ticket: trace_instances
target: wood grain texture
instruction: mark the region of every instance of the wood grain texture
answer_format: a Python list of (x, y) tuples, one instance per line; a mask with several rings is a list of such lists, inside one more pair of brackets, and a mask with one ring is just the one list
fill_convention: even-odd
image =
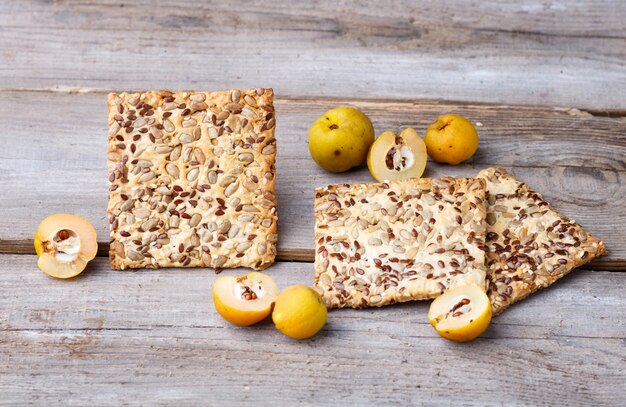
[(626, 4), (622, 1), (587, 0), (506, 2), (496, 1), (467, 2), (462, 0), (363, 2), (321, 0), (284, 3), (265, 0), (246, 2), (201, 2), (189, 0), (156, 3), (146, 0), (129, 2), (88, 0), (79, 2), (30, 0), (17, 2), (0, 1), (0, 87), (7, 89), (72, 87), (109, 88), (217, 88), (274, 86), (278, 94), (297, 96), (321, 96), (367, 98), (422, 98), (568, 106), (599, 110), (626, 110), (625, 27)]
[[(609, 253), (589, 266), (602, 269), (626, 269), (626, 161), (626, 119), (593, 116), (575, 111), (551, 108), (445, 102), (422, 100), (403, 101), (301, 98), (284, 98), (279, 96), (276, 101), (278, 153), (277, 158), (277, 188), (279, 199), (279, 259), (313, 261), (313, 189), (327, 184), (357, 181), (368, 182), (373, 181), (365, 167), (343, 174), (331, 174), (319, 169), (310, 158), (307, 145), (308, 126), (329, 107), (347, 104), (360, 108), (372, 118), (377, 131), (414, 126), (422, 135), (429, 122), (445, 112), (457, 112), (480, 124), (480, 149), (469, 163), (455, 167), (428, 162), (426, 176), (474, 176), (480, 169), (490, 166), (504, 166), (544, 195), (549, 202), (606, 242)], [(106, 117), (105, 94), (97, 92), (77, 94), (40, 92), (3, 92), (0, 98), (0, 121), (4, 127), (0, 134), (4, 148), (0, 153), (0, 188), (7, 192), (0, 197), (3, 215), (0, 219), (0, 252), (33, 253), (31, 240), (38, 223), (50, 213), (69, 212), (83, 215), (96, 225), (103, 255), (108, 249), (108, 228), (105, 217), (107, 197), (106, 164)], [(28, 106), (28, 109), (15, 109), (15, 106)]]
[[(456, 168), (429, 162), (425, 176), (471, 176), (487, 166), (504, 166), (544, 195), (549, 202), (606, 242), (609, 253), (588, 267), (626, 271), (626, 2), (619, 0), (530, 0), (522, 2), (445, 0), (368, 2), (319, 0), (226, 2), (182, 0), (162, 2), (0, 0), (0, 254), (0, 265), (0, 405), (394, 405), (516, 405), (619, 406), (626, 400), (626, 307), (623, 291), (626, 273), (578, 270), (499, 315), (482, 337), (470, 344), (453, 344), (438, 337), (427, 321), (428, 302), (409, 303), (377, 309), (332, 311), (322, 333), (302, 343), (285, 338), (267, 321), (247, 329), (226, 324), (213, 310), (210, 288), (216, 277), (211, 269), (169, 269), (133, 272), (111, 272), (106, 258), (97, 258), (81, 276), (69, 281), (51, 279), (37, 269), (31, 241), (38, 222), (53, 212), (70, 212), (86, 216), (98, 229), (101, 254), (107, 254), (106, 196), (106, 92), (111, 90), (192, 89), (273, 86), (277, 94), (279, 259), (305, 262), (279, 262), (267, 270), (280, 287), (313, 283), (313, 189), (325, 184), (372, 180), (365, 167), (339, 175), (325, 173), (311, 161), (306, 143), (308, 126), (330, 107), (347, 104), (363, 109), (372, 119), (378, 133), (413, 126), (422, 134), (433, 118), (448, 112), (463, 114), (479, 125), (481, 146), (473, 160)], [(234, 275), (247, 270), (224, 271)]]
[[(0, 260), (0, 327), (0, 386), (3, 404), (82, 405), (122, 404), (137, 405), (195, 404), (199, 400), (208, 405), (297, 405), (302, 404), (409, 405), (421, 402), (434, 405), (495, 405), (508, 404), (619, 405), (626, 397), (624, 364), (626, 359), (623, 287), (626, 273), (576, 271), (549, 289), (513, 306), (494, 321), (485, 334), (470, 344), (456, 344), (440, 339), (427, 322), (428, 302), (410, 303), (378, 309), (331, 311), (325, 329), (311, 340), (298, 342), (281, 335), (268, 320), (252, 328), (239, 328), (226, 324), (213, 309), (209, 288), (216, 277), (210, 269), (174, 269), (132, 273), (110, 271), (106, 259), (98, 258), (79, 278), (69, 281), (51, 279), (36, 269), (36, 257), (27, 255), (1, 255)], [(281, 288), (294, 284), (310, 284), (313, 276), (313, 264), (279, 263), (268, 270)]]

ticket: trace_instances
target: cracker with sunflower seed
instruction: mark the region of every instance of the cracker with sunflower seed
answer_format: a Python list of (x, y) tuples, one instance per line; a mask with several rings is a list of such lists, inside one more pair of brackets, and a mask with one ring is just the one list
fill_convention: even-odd
[(113, 269), (173, 267), (213, 267), (217, 269), (243, 266), (261, 270), (273, 263), (276, 255), (277, 225), (275, 182), (275, 162), (276, 148), (274, 134), (275, 121), (272, 88), (211, 92), (185, 92), (153, 91), (138, 93), (111, 93), (108, 97), (109, 121), (108, 148), (109, 200), (107, 211), (110, 228), (110, 261)]
[(484, 258), (485, 224), (485, 192), (483, 180), (446, 177), (438, 179), (415, 179), (369, 184), (340, 184), (318, 189), (315, 194), (315, 287), (322, 295), (327, 305), (331, 308), (380, 306), (403, 301), (434, 298), (450, 287), (471, 283), (484, 287), (486, 270)]
[(546, 202), (541, 195), (502, 168), (489, 168), (481, 171), (477, 176), (486, 182), (487, 216), (486, 244), (488, 251), (486, 256), (488, 292), (494, 315), (498, 315), (512, 304), (525, 298), (538, 290), (549, 286), (574, 269), (605, 253), (606, 249), (603, 242), (586, 231), (574, 221), (564, 216)]

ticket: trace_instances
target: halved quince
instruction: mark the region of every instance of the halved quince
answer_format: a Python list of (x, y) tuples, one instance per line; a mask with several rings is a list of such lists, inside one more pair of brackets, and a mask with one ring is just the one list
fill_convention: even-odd
[(233, 324), (240, 326), (247, 326), (255, 324), (266, 318), (272, 312), (273, 306), (280, 291), (272, 279), (272, 278), (265, 274), (258, 272), (253, 272), (239, 277), (229, 276), (221, 276), (213, 283), (212, 293), (215, 306), (218, 312), (224, 319)]
[(35, 235), (34, 244), (38, 259), (38, 266), (44, 273), (57, 278), (71, 278), (81, 273), (85, 268), (88, 262), (95, 258), (97, 251), (97, 232), (90, 222), (80, 216), (69, 214), (54, 214), (44, 219), (39, 225)]
[(488, 297), (483, 290), (474, 284), (453, 288), (438, 297), (432, 303), (428, 315), (431, 324), (441, 336), (447, 339), (458, 342), (466, 342), (474, 339), (484, 332), (487, 328), (491, 320), (492, 312), (492, 308)]
[(398, 135), (391, 131), (383, 132), (376, 140), (370, 149), (367, 161), (369, 170), (374, 178), (380, 182), (390, 180), (413, 178), (418, 178), (422, 176), (426, 165), (427, 157), (427, 151), (425, 143), (413, 128), (407, 128)]

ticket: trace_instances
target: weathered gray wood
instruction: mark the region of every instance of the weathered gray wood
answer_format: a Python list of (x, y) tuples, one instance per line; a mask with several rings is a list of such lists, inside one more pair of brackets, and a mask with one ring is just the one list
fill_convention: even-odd
[[(0, 0), (0, 252), (32, 253), (32, 235), (43, 216), (60, 211), (84, 215), (97, 226), (102, 254), (106, 251), (106, 90), (165, 88), (223, 89), (232, 87), (273, 86), (277, 94), (278, 127), (279, 259), (313, 260), (312, 189), (330, 183), (371, 180), (366, 168), (335, 176), (318, 169), (307, 154), (307, 128), (320, 113), (339, 104), (355, 104), (371, 116), (378, 132), (414, 125), (422, 135), (427, 123), (444, 112), (458, 112), (480, 123), (481, 149), (471, 162), (455, 168), (429, 162), (426, 176), (472, 175), (485, 166), (504, 165), (545, 195), (555, 206), (606, 241), (610, 253), (589, 267), (626, 270), (626, 44), (625, 1), (586, 0), (503, 2), (490, 0), (470, 3), (461, 0), (372, 2), (300, 1), (203, 2), (188, 0), (153, 2), (149, 0), (58, 2)], [(622, 405), (626, 397), (626, 337), (624, 288), (626, 274), (579, 270), (504, 312), (480, 339), (462, 346), (440, 339), (425, 319), (429, 303), (410, 303), (378, 309), (332, 311), (325, 329), (311, 341), (295, 342), (276, 331), (270, 320), (251, 328), (230, 327), (213, 310), (210, 288), (216, 276), (211, 269), (168, 269), (134, 273), (110, 271), (106, 259), (98, 257), (84, 274), (71, 281), (53, 280), (37, 270), (34, 255), (0, 255), (0, 404), (7, 405), (386, 405)], [(313, 264), (279, 262), (266, 271), (281, 286), (312, 283)], [(564, 106), (560, 109), (516, 106), (511, 104)], [(466, 101), (438, 102), (424, 98)]]
[[(279, 258), (284, 259), (313, 261), (313, 224), (312, 209), (314, 188), (333, 183), (372, 180), (366, 168), (342, 174), (331, 174), (319, 169), (310, 158), (307, 145), (308, 126), (328, 108), (344, 104), (351, 104), (363, 109), (372, 118), (377, 132), (414, 125), (422, 135), (428, 123), (441, 114), (448, 112), (460, 113), (481, 124), (478, 128), (481, 138), (479, 151), (469, 164), (454, 167), (428, 162), (426, 176), (472, 176), (486, 166), (505, 166), (538, 190), (559, 209), (605, 240), (610, 253), (592, 264), (594, 268), (626, 269), (626, 161), (626, 120), (619, 118), (596, 117), (562, 109), (427, 101), (364, 101), (341, 99), (280, 98), (276, 102), (277, 111), (279, 223)], [(105, 217), (107, 190), (105, 153), (106, 149), (106, 109), (104, 93), (73, 94), (42, 92), (2, 92), (0, 99), (0, 133), (3, 149), (0, 153), (0, 189), (7, 192), (0, 196), (0, 252), (33, 253), (32, 237), (39, 221), (49, 214), (62, 211), (84, 215), (96, 225), (103, 253), (108, 249), (108, 228)], [(30, 121), (35, 114), (40, 119)], [(16, 110), (15, 106), (29, 106)]]
[(54, 88), (60, 86), (103, 88), (228, 88), (236, 86), (274, 86), (278, 94), (370, 98), (422, 98), (572, 106), (597, 110), (626, 108), (625, 28), (626, 3), (620, 0), (572, 0), (556, 2), (537, 0), (518, 2), (449, 0), (433, 2), (395, 1), (382, 5), (376, 2), (299, 1), (286, 3), (271, 1), (205, 3), (191, 0), (160, 3), (145, 0), (122, 3), (115, 1), (48, 2), (42, 1), (0, 1), (0, 88)]
[[(626, 397), (624, 364), (626, 360), (623, 287), (626, 277), (624, 273), (576, 271), (550, 288), (517, 304), (496, 319), (482, 338), (467, 344), (454, 344), (439, 338), (427, 321), (428, 302), (412, 303), (375, 309), (331, 311), (327, 326), (313, 340), (298, 342), (287, 338), (274, 329), (270, 320), (252, 328), (238, 328), (225, 323), (214, 311), (209, 288), (217, 276), (209, 269), (173, 269), (134, 273), (110, 271), (106, 259), (99, 258), (77, 279), (66, 281), (52, 279), (37, 270), (35, 255), (0, 255), (0, 385), (3, 404), (78, 405), (124, 404), (135, 405), (173, 404), (246, 405), (348, 405), (430, 404), (497, 405), (505, 404), (620, 405)], [(267, 270), (281, 288), (294, 284), (311, 284), (314, 267), (309, 263), (279, 263)]]

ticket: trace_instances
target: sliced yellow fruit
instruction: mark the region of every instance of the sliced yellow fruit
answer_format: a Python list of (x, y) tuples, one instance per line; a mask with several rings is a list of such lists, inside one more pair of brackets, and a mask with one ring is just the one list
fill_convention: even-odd
[(449, 290), (434, 300), (431, 305), (428, 315), (431, 324), (441, 336), (452, 341), (461, 342), (471, 341), (483, 333), (487, 328), (491, 320), (492, 312), (492, 308), (488, 297), (481, 288), (473, 284), (469, 285), (456, 287)]
[(97, 251), (97, 232), (90, 222), (80, 216), (69, 214), (54, 214), (44, 219), (39, 225), (35, 235), (34, 242), (35, 249), (38, 256), (38, 266), (44, 273), (57, 278), (71, 278), (81, 273), (85, 268), (88, 262), (95, 258)]
[(257, 272), (253, 272), (239, 277), (229, 276), (221, 276), (213, 283), (212, 294), (215, 307), (218, 312), (224, 319), (233, 324), (240, 326), (247, 326), (255, 324), (266, 318), (271, 313), (275, 301), (279, 294), (279, 290), (272, 278), (263, 273)]
[(307, 286), (301, 285), (295, 285), (289, 287), (282, 291), (278, 297), (272, 314), (272, 318), (276, 328), (284, 334), (295, 339), (303, 339), (310, 338), (322, 329), (326, 322), (327, 318), (327, 309), (322, 298), (317, 291)]
[(381, 134), (376, 140), (370, 149), (367, 161), (370, 172), (375, 179), (380, 182), (385, 181), (421, 177), (425, 169), (427, 158), (427, 151), (426, 146), (423, 140), (413, 128), (407, 128), (398, 135), (391, 131), (387, 131)]

